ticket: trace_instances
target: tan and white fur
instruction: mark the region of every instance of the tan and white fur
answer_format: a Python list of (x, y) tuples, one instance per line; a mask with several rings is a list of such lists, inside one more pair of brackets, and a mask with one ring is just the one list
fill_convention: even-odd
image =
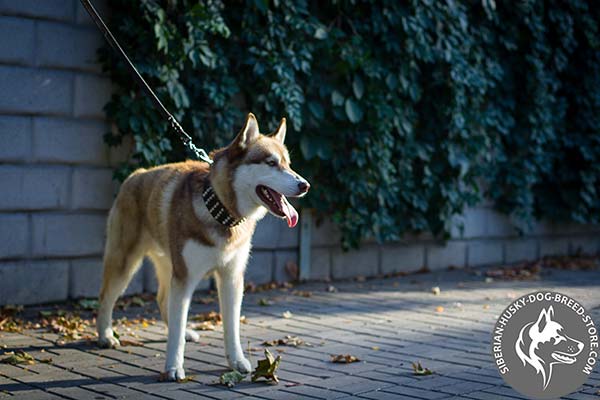
[[(249, 360), (244, 356), (240, 340), (240, 315), (244, 284), (244, 274), (251, 247), (251, 239), (257, 222), (269, 212), (279, 217), (286, 218), (291, 228), (297, 223), (298, 215), (284, 196), (298, 197), (305, 195), (309, 188), (308, 182), (290, 168), (289, 154), (284, 144), (286, 125), (284, 118), (275, 133), (268, 136), (260, 134), (255, 115), (249, 114), (244, 127), (230, 145), (211, 154), (214, 162), (211, 166), (204, 162), (189, 161), (134, 171), (124, 182), (110, 212), (107, 227), (107, 240), (104, 257), (104, 272), (97, 323), (100, 346), (113, 347), (120, 345), (112, 330), (112, 312), (116, 301), (126, 288), (145, 255), (149, 256), (154, 264), (159, 285), (157, 299), (161, 315), (168, 327), (167, 356), (164, 375), (170, 380), (184, 380), (184, 349), (186, 340), (198, 340), (197, 332), (186, 330), (188, 311), (193, 292), (201, 279), (212, 274), (216, 282), (223, 324), (226, 357), (231, 368), (247, 374), (252, 369)], [(246, 219), (240, 224), (231, 228), (217, 222), (209, 212), (201, 195), (206, 181), (210, 182), (215, 193), (233, 217)]]

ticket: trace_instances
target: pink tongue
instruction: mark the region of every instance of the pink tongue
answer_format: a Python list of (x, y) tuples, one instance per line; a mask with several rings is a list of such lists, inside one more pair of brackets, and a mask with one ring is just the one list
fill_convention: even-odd
[(287, 223), (288, 223), (288, 227), (291, 228), (295, 227), (298, 221), (298, 214), (294, 207), (290, 204), (284, 196), (282, 196), (281, 199), (281, 203), (282, 209), (286, 217)]

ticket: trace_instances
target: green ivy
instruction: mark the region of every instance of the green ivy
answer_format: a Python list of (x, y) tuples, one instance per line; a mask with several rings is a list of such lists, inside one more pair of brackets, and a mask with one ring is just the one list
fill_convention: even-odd
[[(600, 223), (600, 9), (592, 0), (495, 2), (425, 1), (358, 1), (251, 0), (232, 2), (179, 0), (161, 1), (120, 0), (111, 2), (111, 28), (168, 109), (173, 112), (198, 145), (209, 149), (229, 142), (249, 110), (255, 113), (265, 130), (274, 129), (279, 118), (286, 116), (289, 121), (288, 143), (297, 169), (314, 183), (305, 204), (330, 217), (341, 227), (343, 247), (356, 246), (363, 237), (374, 237), (380, 241), (399, 239), (406, 232), (426, 231), (445, 236), (452, 216), (485, 197), (494, 201), (498, 209), (526, 223), (538, 218)], [(118, 135), (106, 134), (108, 144), (119, 144), (127, 134), (135, 138), (135, 149), (130, 161), (119, 168), (117, 176), (122, 178), (135, 167), (159, 164), (186, 158), (184, 148), (133, 82), (124, 66), (106, 46), (99, 54), (117, 89), (105, 110), (118, 129)]]

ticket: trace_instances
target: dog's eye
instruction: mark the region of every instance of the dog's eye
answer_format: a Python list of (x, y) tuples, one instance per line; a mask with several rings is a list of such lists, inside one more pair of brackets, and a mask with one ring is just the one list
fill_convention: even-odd
[(267, 164), (268, 165), (273, 167), (277, 166), (277, 162), (272, 160), (266, 162)]

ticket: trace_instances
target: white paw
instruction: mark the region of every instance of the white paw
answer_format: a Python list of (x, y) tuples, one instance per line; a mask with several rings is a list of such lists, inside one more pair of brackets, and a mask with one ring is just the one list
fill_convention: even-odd
[(161, 380), (166, 381), (181, 381), (186, 379), (185, 373), (183, 367), (176, 367), (174, 368), (170, 368), (161, 374)]
[(185, 340), (188, 342), (199, 342), (200, 340), (200, 335), (196, 332), (190, 329), (186, 329)]
[(229, 365), (232, 369), (236, 370), (241, 373), (244, 374), (250, 373), (252, 370), (251, 362), (242, 355), (234, 359), (229, 361)]
[(121, 345), (118, 339), (112, 335), (109, 336), (101, 337), (99, 337), (98, 341), (98, 345), (103, 348), (115, 348)]

